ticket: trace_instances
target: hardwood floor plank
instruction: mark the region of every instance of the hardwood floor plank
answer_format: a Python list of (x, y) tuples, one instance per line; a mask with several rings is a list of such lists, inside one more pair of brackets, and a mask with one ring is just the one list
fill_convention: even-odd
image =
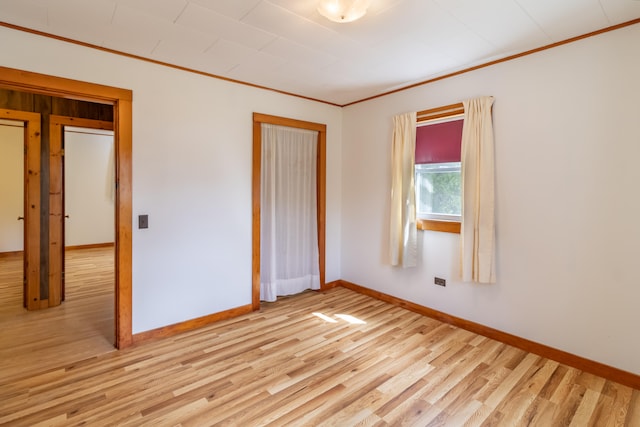
[(584, 386), (577, 384), (573, 384), (568, 391), (563, 400), (558, 403), (558, 408), (554, 416), (553, 423), (555, 425), (569, 425), (575, 414), (579, 406), (586, 391)]
[(456, 413), (470, 401), (475, 401), (484, 405), (472, 397), (486, 384), (487, 380), (482, 377), (482, 373), (489, 367), (484, 364), (480, 364), (471, 372), (457, 384), (441, 399), (436, 403), (440, 406), (447, 405), (443, 408), (447, 413), (452, 414)]
[[(614, 398), (607, 421), (607, 426), (618, 426), (623, 425), (626, 421), (627, 415), (630, 410), (630, 405), (634, 390), (628, 387), (608, 381), (602, 392)], [(637, 408), (633, 408), (634, 412)]]
[(407, 412), (400, 414), (400, 417), (393, 421), (392, 425), (415, 426), (423, 426), (433, 425), (431, 426), (443, 425), (439, 417), (443, 412), (442, 408), (430, 404), (424, 400), (420, 399), (416, 399), (408, 409)]
[(629, 426), (640, 426), (640, 390), (633, 390), (631, 399), (628, 406), (629, 410), (626, 417), (625, 424)]
[(482, 404), (466, 421), (463, 426), (466, 427), (474, 427), (481, 426), (485, 422), (492, 412), (492, 408)]
[(543, 426), (552, 426), (553, 417), (557, 409), (557, 406), (549, 401), (538, 396), (534, 400), (523, 415), (520, 421), (520, 425)]
[(594, 412), (598, 402), (600, 394), (599, 393), (589, 389), (586, 389), (584, 396), (581, 401), (578, 407), (574, 416), (572, 417), (570, 426), (577, 427), (588, 425), (591, 418)]
[(474, 400), (467, 400), (464, 405), (460, 407), (455, 411), (449, 411), (445, 409), (442, 413), (447, 415), (445, 424), (455, 426), (462, 426), (466, 424), (477, 412), (483, 405), (482, 403)]
[(276, 426), (299, 424), (300, 420), (305, 414), (317, 411), (321, 407), (325, 405), (337, 395), (341, 395), (345, 389), (344, 384), (338, 384), (325, 391), (311, 396), (310, 395), (308, 400), (302, 405), (297, 402), (284, 407), (279, 412), (271, 411), (268, 416), (264, 419), (265, 425)]
[(425, 349), (415, 348), (412, 353), (406, 353), (402, 358), (396, 359), (395, 363), (386, 372), (389, 378), (363, 396), (355, 400), (340, 411), (329, 418), (329, 420), (335, 420), (335, 425), (354, 425), (350, 423), (344, 424), (347, 420), (354, 420), (358, 417), (362, 417), (362, 420), (370, 417), (378, 422), (380, 418), (377, 414), (373, 414), (372, 410), (386, 404), (398, 394), (398, 391), (402, 391), (418, 381), (427, 373), (433, 369), (433, 366), (429, 365), (427, 357), (419, 357), (427, 352)]

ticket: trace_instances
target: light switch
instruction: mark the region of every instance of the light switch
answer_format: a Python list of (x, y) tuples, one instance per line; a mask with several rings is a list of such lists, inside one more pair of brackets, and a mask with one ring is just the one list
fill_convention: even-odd
[(146, 229), (149, 227), (148, 220), (148, 215), (144, 214), (146, 215), (139, 215), (138, 218), (138, 228), (141, 229)]

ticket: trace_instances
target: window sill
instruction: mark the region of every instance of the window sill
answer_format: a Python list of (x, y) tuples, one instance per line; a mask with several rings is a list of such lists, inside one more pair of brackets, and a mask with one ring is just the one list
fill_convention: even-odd
[(461, 227), (461, 223), (457, 221), (432, 220), (426, 219), (419, 219), (416, 221), (418, 230), (426, 230), (444, 232), (455, 233), (459, 234)]

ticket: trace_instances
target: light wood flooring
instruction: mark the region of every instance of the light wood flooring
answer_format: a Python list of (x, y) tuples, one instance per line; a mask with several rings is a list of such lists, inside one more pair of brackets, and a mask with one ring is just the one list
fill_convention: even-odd
[[(263, 305), (261, 311), (230, 319), (190, 332), (146, 343), (122, 351), (110, 351), (105, 331), (113, 326), (99, 307), (72, 310), (71, 289), (66, 313), (63, 315), (35, 314), (40, 318), (4, 308), (6, 301), (16, 297), (2, 296), (1, 367), (0, 367), (0, 425), (229, 426), (300, 425), (358, 426), (640, 426), (640, 391), (594, 376), (340, 287), (324, 293), (309, 292)], [(84, 344), (73, 342), (57, 343), (64, 334), (55, 331), (84, 326), (76, 332), (80, 343), (93, 330), (97, 337), (87, 338)], [(83, 290), (88, 294), (104, 292), (90, 286)], [(6, 264), (0, 259), (1, 282)], [(2, 293), (15, 293), (2, 284)], [(93, 349), (83, 349), (91, 341)]]
[(23, 308), (22, 269), (22, 254), (0, 255), (0, 362), (0, 383), (33, 372), (38, 372), (114, 350), (115, 335), (114, 310), (114, 247), (66, 251), (66, 301), (59, 306), (37, 311), (28, 311)]

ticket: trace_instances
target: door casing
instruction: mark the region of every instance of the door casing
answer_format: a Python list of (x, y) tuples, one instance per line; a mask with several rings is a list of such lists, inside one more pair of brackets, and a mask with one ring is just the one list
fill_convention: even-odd
[(50, 176), (49, 183), (49, 207), (50, 211), (49, 222), (49, 307), (60, 305), (64, 297), (64, 223), (65, 219), (64, 212), (64, 176), (63, 164), (64, 160), (63, 141), (64, 126), (70, 126), (106, 130), (113, 130), (114, 126), (112, 122), (55, 115), (49, 115), (50, 129), (49, 138), (50, 144), (49, 167)]
[[(112, 105), (114, 110), (114, 134), (116, 173), (116, 196), (115, 291), (115, 346), (120, 349), (132, 345), (132, 151), (132, 90), (123, 89), (25, 71), (0, 66), (0, 87), (8, 89)], [(30, 204), (29, 209), (39, 213), (30, 217), (39, 217), (40, 205)], [(40, 165), (39, 151), (36, 164)], [(35, 231), (30, 227), (28, 232), (31, 234)], [(30, 254), (31, 258), (36, 254)], [(44, 301), (48, 305), (48, 300)]]
[(325, 256), (326, 236), (325, 232), (326, 212), (326, 125), (322, 124), (281, 117), (257, 113), (253, 113), (253, 151), (252, 174), (252, 307), (254, 311), (260, 309), (260, 226), (261, 192), (261, 148), (262, 144), (261, 123), (318, 131), (317, 157), (317, 216), (320, 286), (321, 291), (326, 289), (325, 278)]

